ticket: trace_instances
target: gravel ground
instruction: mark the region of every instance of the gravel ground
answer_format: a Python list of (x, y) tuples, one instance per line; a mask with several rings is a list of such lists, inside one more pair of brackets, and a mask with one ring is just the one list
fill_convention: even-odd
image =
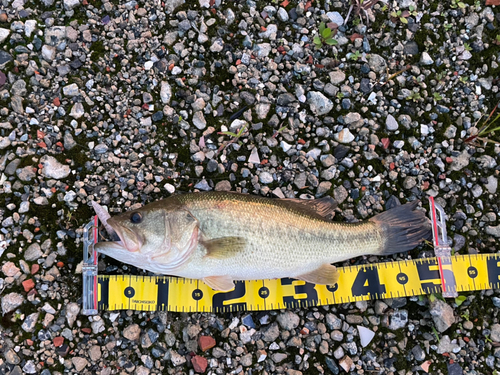
[[(330, 194), (339, 204), (334, 220), (355, 222), (409, 200), (434, 196), (449, 215), (449, 237), (457, 254), (493, 252), (500, 233), (498, 194), (499, 144), (464, 141), (475, 133), (499, 100), (500, 11), (483, 0), (404, 0), (380, 2), (365, 11), (354, 8), (346, 23), (349, 1), (271, 1), (179, 0), (119, 2), (115, 0), (2, 0), (0, 4), (0, 280), (2, 318), (0, 346), (0, 374), (185, 374), (194, 372), (290, 375), (351, 372), (362, 374), (496, 374), (500, 366), (499, 292), (490, 290), (468, 294), (462, 304), (425, 297), (400, 298), (297, 310), (217, 315), (209, 314), (145, 313), (132, 311), (106, 312), (91, 318), (81, 315), (82, 226), (91, 219), (90, 201), (95, 200), (117, 213), (180, 191), (232, 190), (277, 197), (315, 198)], [(100, 261), (101, 273), (143, 273), (107, 258)], [(335, 32), (331, 46), (324, 39), (316, 49), (314, 39), (322, 22)], [(398, 257), (414, 258), (433, 255), (429, 245)], [(356, 264), (379, 260), (372, 257), (356, 259)]]

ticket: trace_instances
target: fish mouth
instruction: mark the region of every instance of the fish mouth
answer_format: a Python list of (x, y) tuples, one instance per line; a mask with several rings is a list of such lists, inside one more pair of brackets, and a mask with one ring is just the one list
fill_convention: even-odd
[(120, 225), (117, 221), (112, 218), (107, 219), (107, 224), (113, 229), (115, 234), (119, 239), (118, 241), (111, 241), (103, 243), (108, 245), (101, 247), (100, 245), (99, 248), (106, 249), (123, 249), (129, 252), (139, 252), (144, 242), (142, 237), (132, 230), (124, 226)]

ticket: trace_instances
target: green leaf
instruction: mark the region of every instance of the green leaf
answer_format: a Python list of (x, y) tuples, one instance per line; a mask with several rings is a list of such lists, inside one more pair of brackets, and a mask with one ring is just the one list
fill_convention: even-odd
[(234, 133), (229, 131), (224, 131), (219, 133), (222, 133), (220, 134), (228, 135), (233, 137), (237, 137), (237, 134)]
[(459, 306), (467, 299), (467, 297), (463, 295), (461, 295), (457, 297), (456, 296), (455, 301), (456, 305)]
[(434, 294), (430, 294), (429, 296), (429, 300), (430, 302), (434, 302), (436, 298)]
[(330, 39), (325, 40), (325, 43), (329, 45), (337, 45), (338, 43), (338, 41), (332, 38), (328, 38)]
[(410, 4), (409, 9), (412, 13), (415, 9), (415, 7), (411, 5)]
[(320, 45), (321, 45), (322, 42), (321, 41), (320, 37), (316, 36), (315, 36), (313, 40), (314, 43)]
[(463, 9), (467, 7), (466, 6), (463, 2), (459, 2), (457, 3), (459, 8)]
[(437, 341), (438, 341), (439, 344), (440, 340), (438, 332), (435, 327), (432, 327), (432, 329)]
[(393, 12), (390, 13), (391, 17), (397, 18), (398, 16), (398, 14), (397, 13), (393, 11)]
[(245, 124), (239, 131), (237, 135), (237, 137), (239, 137), (243, 134), (246, 129), (246, 128)]
[(408, 24), (408, 20), (404, 17), (400, 17), (400, 21), (404, 24)]
[(322, 37), (326, 39), (331, 36), (332, 32), (333, 31), (329, 28), (325, 28), (321, 33)]
[(326, 27), (325, 23), (323, 22), (321, 22), (319, 26), (319, 31), (321, 34)]

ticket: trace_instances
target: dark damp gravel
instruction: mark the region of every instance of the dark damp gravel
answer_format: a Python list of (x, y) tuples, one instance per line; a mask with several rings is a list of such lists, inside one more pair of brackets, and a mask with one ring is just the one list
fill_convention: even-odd
[[(449, 237), (456, 254), (495, 253), (500, 232), (498, 199), (499, 155), (498, 135), (486, 133), (482, 139), (473, 139), (499, 101), (499, 12), (493, 1), (457, 1), (399, 0), (385, 4), (381, 1), (364, 11), (354, 8), (346, 23), (349, 1), (197, 1), (3, 0), (0, 7), (0, 278), (2, 320), (0, 330), (0, 374), (192, 374), (307, 374), (352, 372), (362, 374), (495, 374), (500, 368), (500, 297), (496, 289), (464, 294), (465, 302), (426, 296), (362, 302), (298, 310), (218, 314), (149, 313), (129, 311), (103, 312), (93, 318), (80, 314), (82, 299), (81, 267), (83, 226), (93, 216), (89, 201), (96, 200), (114, 214), (178, 192), (229, 190), (273, 197), (317, 198), (329, 194), (339, 203), (334, 221), (361, 221), (397, 204), (420, 198), (427, 208), (427, 196), (434, 196), (447, 212)], [(145, 274), (108, 258), (100, 262), (100, 273)], [(335, 44), (313, 44), (321, 22), (333, 30)], [(432, 256), (431, 247), (425, 246), (399, 257)], [(356, 263), (378, 261), (377, 257), (357, 258)]]

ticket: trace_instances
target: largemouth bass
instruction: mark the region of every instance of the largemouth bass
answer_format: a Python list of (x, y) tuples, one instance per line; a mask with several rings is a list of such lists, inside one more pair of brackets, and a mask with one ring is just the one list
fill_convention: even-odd
[(363, 255), (383, 255), (409, 251), (431, 236), (430, 223), (422, 211), (416, 210), (417, 201), (403, 205), (377, 215), (363, 223), (347, 224), (330, 221), (336, 203), (329, 197), (313, 200), (285, 199), (273, 199), (243, 194), (226, 192), (208, 192), (177, 195), (110, 218), (101, 213), (105, 210), (94, 204), (106, 225), (115, 231), (121, 241), (97, 243), (96, 250), (120, 261), (155, 273), (202, 280), (215, 290), (227, 291), (234, 287), (234, 280), (255, 280), (290, 277), (317, 284), (332, 285), (338, 281), (338, 270), (330, 264)]

